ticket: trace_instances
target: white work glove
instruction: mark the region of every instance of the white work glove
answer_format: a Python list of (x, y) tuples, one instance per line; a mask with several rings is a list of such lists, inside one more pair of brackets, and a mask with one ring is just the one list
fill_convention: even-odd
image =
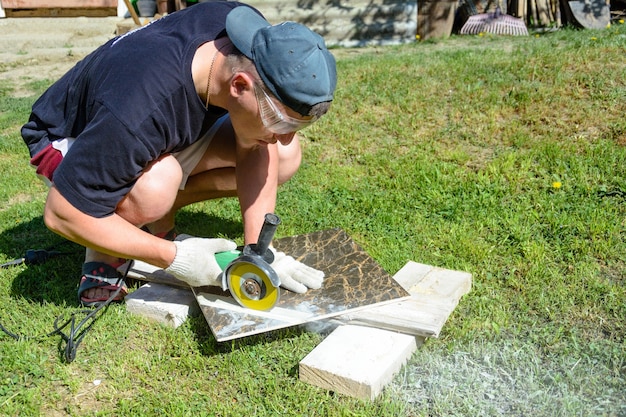
[(177, 240), (173, 242), (176, 246), (177, 251), (174, 259), (171, 265), (164, 270), (177, 278), (187, 283), (192, 287), (196, 287), (209, 285), (214, 286), (221, 286), (222, 284), (219, 278), (222, 271), (215, 258), (215, 253), (233, 250), (237, 247), (236, 243), (226, 239), (217, 238), (213, 239), (192, 237), (188, 237), (183, 240)]
[(323, 272), (308, 266), (281, 252), (276, 251), (272, 246), (270, 249), (274, 254), (274, 261), (270, 264), (280, 279), (282, 287), (291, 291), (298, 293), (305, 293), (309, 288), (314, 289), (319, 289), (323, 282), (325, 274)]

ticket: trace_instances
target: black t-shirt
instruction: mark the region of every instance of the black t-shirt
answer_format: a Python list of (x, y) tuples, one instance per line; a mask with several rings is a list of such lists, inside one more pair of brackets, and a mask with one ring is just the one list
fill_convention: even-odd
[(96, 218), (112, 215), (117, 204), (129, 191), (146, 166), (163, 154), (181, 150), (198, 140), (225, 111), (216, 107), (205, 108), (196, 91), (192, 80), (191, 65), (194, 53), (201, 44), (225, 36), (225, 20), (229, 11), (242, 3), (222, 1), (201, 3), (166, 16), (138, 29), (111, 40), (94, 51), (49, 88), (34, 104), (29, 122), (22, 127), (22, 135), (33, 156), (53, 140), (72, 136), (77, 139), (53, 175), (53, 182), (61, 194), (77, 209)]

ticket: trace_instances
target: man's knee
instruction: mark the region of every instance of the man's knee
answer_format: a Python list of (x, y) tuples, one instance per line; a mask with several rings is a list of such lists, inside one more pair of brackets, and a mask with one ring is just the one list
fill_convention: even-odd
[(155, 221), (161, 218), (170, 211), (176, 198), (182, 178), (182, 170), (177, 160), (171, 155), (165, 155), (149, 165), (140, 176), (127, 196), (118, 206), (116, 212), (134, 224), (142, 224)]
[(179, 163), (173, 155), (164, 155), (150, 164), (144, 171), (137, 182), (142, 189), (141, 191), (155, 197), (163, 196), (164, 193), (172, 193), (174, 198), (181, 184), (183, 174), (182, 169)]
[(278, 181), (280, 185), (288, 181), (298, 170), (300, 166), (302, 157), (298, 134), (296, 135), (290, 144), (286, 146), (279, 146), (279, 164)]

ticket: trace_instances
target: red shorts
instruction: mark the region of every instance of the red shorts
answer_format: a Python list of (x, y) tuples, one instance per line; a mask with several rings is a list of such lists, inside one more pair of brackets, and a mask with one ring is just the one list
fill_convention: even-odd
[(63, 158), (62, 152), (54, 148), (51, 143), (30, 160), (30, 164), (36, 168), (36, 172), (38, 176), (46, 178), (48, 181), (52, 182), (53, 173), (61, 162)]
[(62, 161), (65, 154), (66, 154), (74, 140), (73, 138), (67, 138), (52, 142), (30, 159), (30, 164), (37, 169), (36, 170), (37, 175), (49, 186), (52, 182), (54, 172)]

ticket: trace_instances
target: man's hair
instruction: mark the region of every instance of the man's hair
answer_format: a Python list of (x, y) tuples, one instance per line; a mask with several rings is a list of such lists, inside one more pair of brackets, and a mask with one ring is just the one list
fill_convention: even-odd
[[(253, 61), (248, 58), (235, 47), (233, 46), (226, 56), (228, 65), (232, 68), (233, 72), (247, 72), (252, 74), (261, 87), (272, 96), (275, 96), (270, 92), (269, 92), (258, 72)], [(310, 116), (315, 118), (319, 118), (328, 112), (332, 101), (328, 101), (315, 104), (311, 109), (308, 114), (301, 116)]]

